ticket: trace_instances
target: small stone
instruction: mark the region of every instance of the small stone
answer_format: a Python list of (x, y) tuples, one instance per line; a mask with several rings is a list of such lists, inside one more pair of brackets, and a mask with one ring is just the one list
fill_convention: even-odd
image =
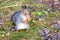
[(32, 21), (35, 22), (35, 20)]
[(10, 32), (9, 32), (5, 35), (9, 36), (10, 34)]
[(4, 37), (4, 34), (2, 34), (2, 37)]

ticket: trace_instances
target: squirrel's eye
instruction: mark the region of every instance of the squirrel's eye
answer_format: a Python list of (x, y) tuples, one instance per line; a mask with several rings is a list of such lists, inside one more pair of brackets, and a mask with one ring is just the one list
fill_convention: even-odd
[(26, 15), (26, 14), (25, 13), (25, 15)]

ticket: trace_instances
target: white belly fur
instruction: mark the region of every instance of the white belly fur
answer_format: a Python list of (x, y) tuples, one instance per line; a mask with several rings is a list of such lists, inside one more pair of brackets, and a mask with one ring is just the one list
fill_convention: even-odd
[(21, 23), (17, 24), (15, 28), (18, 30), (25, 29), (29, 29), (29, 24), (24, 23)]

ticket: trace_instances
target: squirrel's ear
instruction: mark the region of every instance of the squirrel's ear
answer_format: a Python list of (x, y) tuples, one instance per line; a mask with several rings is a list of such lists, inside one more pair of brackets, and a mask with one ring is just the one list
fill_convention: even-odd
[(21, 9), (22, 8), (27, 9), (27, 6), (26, 5), (22, 5)]

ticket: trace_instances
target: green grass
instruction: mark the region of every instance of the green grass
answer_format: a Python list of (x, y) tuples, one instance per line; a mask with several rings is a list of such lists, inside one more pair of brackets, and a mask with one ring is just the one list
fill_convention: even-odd
[[(58, 19), (60, 18), (60, 13), (57, 11), (53, 13), (54, 12), (50, 12), (50, 14), (48, 15), (40, 21), (36, 20), (36, 17), (40, 15), (42, 15), (42, 12), (44, 14), (45, 13), (49, 13), (43, 10), (45, 9), (42, 7), (46, 6), (42, 4), (38, 5), (40, 4), (33, 4), (29, 6), (35, 7), (36, 6), (41, 10), (43, 11), (39, 12), (36, 12), (32, 10), (34, 12), (31, 13), (32, 19), (33, 20), (29, 23), (30, 25), (30, 32), (26, 32), (26, 30), (20, 30), (19, 33), (17, 33), (14, 31), (4, 30), (0, 29), (0, 40), (5, 39), (3, 38), (7, 38), (7, 40), (41, 40), (41, 37), (38, 32), (42, 27), (46, 27), (50, 29), (52, 29), (50, 26), (51, 20), (52, 22), (52, 17), (54, 17)], [(2, 9), (0, 9), (1, 13), (2, 12), (4, 8), (3, 7), (7, 6), (14, 5), (18, 2), (24, 3), (24, 0), (21, 0), (17, 1), (17, 0), (13, 2), (9, 2), (5, 3), (7, 5), (5, 5), (1, 3), (0, 6)], [(9, 21), (9, 22), (5, 24), (10, 27), (11, 25), (12, 27), (12, 22)], [(14, 12), (14, 7), (9, 7), (7, 7), (11, 10), (10, 11)], [(16, 6), (16, 8), (15, 6), (16, 10), (20, 10), (21, 7), (20, 6)], [(25, 1), (28, 3), (31, 1), (29, 0), (27, 2), (27, 0)], [(7, 35), (7, 34), (9, 31), (10, 35)], [(3, 3), (5, 2), (4, 0)], [(1, 32), (6, 32), (4, 33)], [(5, 13), (7, 13), (6, 11)], [(18, 5), (19, 5), (19, 4), (18, 3)]]
[[(40, 27), (30, 27), (30, 32), (26, 32), (26, 30), (22, 30), (18, 33), (12, 31), (8, 31), (10, 32), (10, 36), (4, 36), (5, 37), (9, 39), (10, 40), (17, 40), (21, 39), (28, 40), (40, 40), (40, 39), (39, 35), (38, 30), (40, 30)], [(0, 36), (0, 39), (3, 39), (1, 38), (2, 36), (1, 36)], [(0, 35), (3, 35), (1, 33)], [(2, 31), (1, 30), (1, 32), (2, 32)], [(5, 33), (5, 35), (6, 35), (6, 34)]]

